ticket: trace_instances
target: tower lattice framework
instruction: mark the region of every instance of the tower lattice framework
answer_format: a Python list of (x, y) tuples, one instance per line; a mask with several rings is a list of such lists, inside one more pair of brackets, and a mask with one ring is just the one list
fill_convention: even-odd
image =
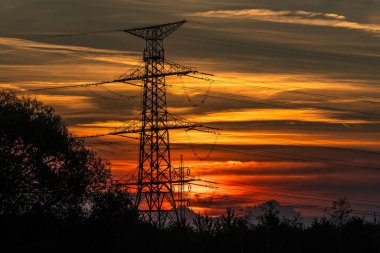
[(178, 221), (178, 216), (173, 187), (173, 181), (174, 177), (171, 163), (169, 133), (171, 127), (168, 123), (168, 115), (166, 99), (166, 86), (165, 77), (171, 75), (186, 74), (187, 71), (165, 71), (165, 57), (163, 43), (164, 39), (186, 22), (182, 21), (173, 23), (142, 28), (127, 30), (127, 32), (145, 40), (146, 44), (143, 55), (144, 65), (145, 69), (143, 77), (143, 89), (141, 130), (140, 135), (138, 172), (137, 187), (137, 193), (135, 202), (145, 219), (161, 228), (165, 223), (170, 210)]
[[(141, 118), (140, 122), (132, 121), (127, 125), (104, 134), (90, 136), (86, 138), (99, 137), (110, 135), (140, 134), (139, 143), (139, 151), (138, 174), (137, 179), (132, 182), (117, 183), (116, 185), (137, 186), (135, 204), (144, 220), (158, 227), (164, 227), (168, 216), (175, 221), (180, 221), (177, 209), (177, 202), (181, 205), (181, 201), (175, 195), (174, 186), (182, 185), (197, 180), (193, 178), (178, 177), (171, 164), (169, 130), (176, 129), (196, 130), (204, 132), (211, 128), (176, 117), (168, 112), (166, 100), (166, 85), (165, 76), (180, 76), (199, 73), (206, 75), (210, 74), (200, 72), (165, 59), (163, 43), (164, 39), (187, 21), (182, 21), (134, 29), (123, 30), (145, 40), (145, 48), (143, 54), (143, 62), (130, 70), (129, 72), (114, 80), (89, 85), (97, 85), (116, 82), (132, 84), (128, 81), (143, 80), (142, 88), (143, 92)], [(141, 85), (131, 84), (137, 86)]]
[[(201, 124), (191, 122), (175, 116), (167, 112), (166, 93), (166, 84), (165, 77), (170, 76), (187, 76), (200, 79), (204, 79), (188, 74), (196, 74), (211, 75), (181, 65), (165, 59), (163, 40), (185, 23), (186, 21), (176, 22), (134, 29), (120, 30), (145, 40), (145, 48), (143, 54), (143, 63), (136, 66), (125, 74), (113, 80), (77, 85), (73, 85), (55, 88), (99, 86), (112, 83), (127, 83), (134, 86), (142, 87), (143, 92), (141, 118), (139, 122), (131, 120), (130, 124), (124, 124), (120, 127), (103, 134), (99, 134), (80, 137), (84, 139), (115, 135), (136, 139), (132, 137), (125, 136), (125, 134), (140, 134), (139, 147), (138, 177), (136, 181), (132, 175), (131, 180), (110, 180), (110, 187), (124, 187), (137, 186), (135, 204), (145, 220), (156, 226), (161, 228), (166, 225), (166, 221), (169, 216), (174, 220), (179, 221), (179, 217), (176, 203), (181, 206), (187, 201), (184, 196), (184, 185), (199, 180), (189, 175), (185, 176), (182, 158), (178, 173), (172, 168), (170, 152), (169, 130), (176, 129), (196, 130), (204, 132), (210, 132), (206, 129), (218, 130), (215, 128), (207, 127)], [(138, 81), (143, 81), (143, 85), (133, 83), (129, 81)], [(173, 191), (175, 186), (179, 186), (178, 192)], [(173, 215), (169, 215), (170, 211)]]

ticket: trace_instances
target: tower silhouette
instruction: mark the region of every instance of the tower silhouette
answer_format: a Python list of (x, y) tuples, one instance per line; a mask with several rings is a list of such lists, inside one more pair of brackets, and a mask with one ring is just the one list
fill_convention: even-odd
[(143, 82), (142, 89), (142, 107), (139, 121), (133, 121), (129, 124), (105, 134), (101, 134), (87, 137), (99, 137), (109, 135), (120, 135), (132, 133), (140, 133), (139, 150), (138, 173), (137, 177), (133, 182), (119, 183), (119, 185), (132, 186), (137, 186), (137, 191), (135, 199), (135, 204), (144, 220), (158, 227), (163, 227), (166, 223), (168, 217), (180, 221), (176, 203), (182, 204), (176, 196), (175, 187), (197, 180), (193, 178), (177, 177), (172, 166), (171, 161), (169, 130), (175, 129), (196, 130), (209, 132), (198, 128), (214, 129), (175, 116), (167, 111), (166, 92), (167, 85), (165, 78), (169, 76), (181, 76), (199, 73), (209, 75), (167, 60), (164, 53), (164, 40), (187, 21), (176, 22), (146, 27), (130, 29), (123, 31), (145, 40), (145, 46), (142, 63), (133, 68), (125, 74), (114, 80), (107, 82), (101, 82), (100, 84), (115, 82), (128, 83), (134, 80), (139, 80)]
[[(176, 203), (175, 193), (173, 189), (173, 185), (178, 183), (174, 176), (171, 159), (169, 133), (169, 129), (174, 129), (185, 128), (190, 129), (200, 125), (176, 119), (167, 112), (166, 93), (166, 81), (164, 77), (174, 75), (184, 75), (198, 72), (190, 68), (165, 60), (164, 47), (164, 39), (185, 23), (187, 21), (181, 21), (172, 23), (140, 28), (126, 30), (124, 31), (145, 40), (145, 47), (143, 55), (143, 66), (144, 70), (137, 71), (143, 79), (143, 91), (140, 134), (139, 155), (137, 186), (137, 192), (135, 203), (145, 220), (159, 227), (164, 226), (168, 216), (169, 212), (173, 212), (176, 219), (179, 220)], [(127, 79), (132, 76), (126, 76)], [(136, 75), (136, 71), (132, 74)]]
[[(164, 225), (168, 214), (168, 209), (173, 211), (178, 217), (172, 183), (173, 177), (171, 163), (168, 124), (168, 115), (166, 99), (165, 64), (165, 57), (164, 53), (163, 40), (182, 25), (185, 21), (180, 22), (172, 23), (142, 28), (127, 30), (127, 32), (145, 40), (146, 44), (143, 55), (145, 70), (143, 93), (142, 112), (142, 125), (140, 137), (139, 162), (136, 203), (137, 206), (143, 205), (145, 201), (146, 206), (141, 206), (145, 209), (140, 209), (146, 218), (152, 223), (160, 227)], [(164, 206), (166, 201), (168, 206)]]

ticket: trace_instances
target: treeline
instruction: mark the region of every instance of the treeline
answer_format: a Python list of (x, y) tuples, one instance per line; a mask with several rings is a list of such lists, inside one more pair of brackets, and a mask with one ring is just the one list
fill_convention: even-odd
[(329, 218), (316, 219), (310, 227), (304, 227), (300, 221), (282, 219), (272, 210), (259, 217), (258, 223), (254, 225), (248, 224), (243, 217), (235, 217), (230, 210), (218, 220), (205, 216), (197, 216), (193, 226), (175, 223), (163, 229), (158, 229), (138, 220), (136, 211), (131, 208), (120, 207), (120, 199), (115, 201), (113, 197), (120, 198), (111, 193), (101, 201), (102, 206), (88, 216), (72, 215), (63, 219), (59, 217), (42, 213), (32, 213), (14, 216), (10, 215), (2, 215), (0, 219), (1, 227), (1, 252), (24, 252), (32, 250), (38, 252), (79, 252), (104, 251), (132, 252), (139, 250), (143, 252), (304, 252), (312, 253), (316, 252), (379, 252), (380, 224), (369, 223), (358, 217), (351, 217), (341, 226)]
[(316, 219), (310, 227), (305, 227), (297, 216), (292, 219), (280, 219), (278, 212), (273, 205), (268, 204), (263, 215), (257, 217), (257, 223), (250, 225), (245, 217), (236, 217), (232, 210), (227, 210), (226, 214), (217, 219), (199, 215), (192, 221), (171, 224), (163, 229), (158, 229), (139, 220), (137, 211), (133, 206), (130, 195), (121, 189), (109, 186), (111, 175), (109, 163), (87, 148), (84, 143), (71, 135), (60, 117), (55, 114), (54, 109), (28, 97), (19, 98), (12, 91), (0, 91), (0, 252), (90, 252), (95, 251), (144, 252), (311, 252), (380, 252), (379, 239), (380, 228), (378, 224), (366, 222), (361, 217), (350, 217), (351, 210), (347, 199), (336, 200), (326, 214), (327, 218)]

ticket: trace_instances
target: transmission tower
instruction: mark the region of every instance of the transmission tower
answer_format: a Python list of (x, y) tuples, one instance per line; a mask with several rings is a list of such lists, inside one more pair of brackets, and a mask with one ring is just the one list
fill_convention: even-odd
[(132, 121), (127, 125), (104, 134), (94, 135), (85, 138), (112, 135), (120, 135), (134, 133), (140, 134), (139, 143), (139, 157), (137, 178), (135, 182), (119, 183), (116, 185), (137, 186), (135, 204), (144, 220), (158, 227), (164, 227), (169, 216), (180, 222), (177, 207), (177, 202), (181, 204), (175, 197), (174, 185), (182, 184), (200, 180), (192, 179), (176, 178), (171, 162), (169, 134), (169, 130), (175, 129), (196, 130), (210, 133), (207, 129), (215, 129), (191, 122), (175, 116), (168, 112), (166, 100), (166, 76), (184, 76), (190, 74), (199, 74), (209, 75), (165, 59), (163, 40), (185, 23), (186, 21), (176, 22), (140, 28), (130, 29), (123, 31), (145, 40), (145, 46), (142, 62), (125, 74), (114, 80), (87, 85), (101, 85), (114, 82), (120, 82), (140, 86), (129, 82), (135, 80), (143, 81), (142, 90), (143, 90), (142, 109), (139, 120)]
[[(187, 190), (191, 191), (190, 190), (191, 185), (190, 182), (196, 179), (190, 177), (190, 168), (184, 166), (183, 157), (181, 154), (180, 159), (179, 167), (174, 169), (174, 173), (176, 180), (179, 183), (176, 183), (177, 191), (177, 197), (176, 201), (177, 205), (179, 220), (181, 224), (185, 224), (186, 220), (186, 208), (190, 206), (190, 202), (188, 198), (187, 197)], [(186, 189), (186, 186), (190, 187), (188, 188), (190, 189)]]
[(169, 129), (188, 128), (192, 128), (196, 126), (194, 125), (170, 119), (175, 122), (169, 123), (169, 114), (167, 110), (166, 93), (166, 84), (165, 77), (172, 75), (184, 75), (197, 72), (196, 71), (165, 60), (164, 47), (163, 40), (185, 23), (185, 21), (140, 28), (126, 30), (124, 31), (145, 40), (145, 48), (143, 54), (143, 62), (144, 70), (142, 74), (143, 86), (143, 91), (140, 134), (139, 157), (137, 187), (137, 192), (135, 203), (139, 210), (143, 215), (144, 219), (160, 228), (165, 225), (169, 212), (174, 212), (175, 220), (179, 220), (173, 188), (174, 178), (171, 162), (169, 134)]

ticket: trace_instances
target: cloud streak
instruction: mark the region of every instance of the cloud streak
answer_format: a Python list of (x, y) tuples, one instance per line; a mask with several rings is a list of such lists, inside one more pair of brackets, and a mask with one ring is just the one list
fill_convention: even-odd
[(334, 13), (327, 13), (311, 12), (299, 10), (295, 11), (287, 10), (278, 11), (269, 9), (242, 9), (240, 10), (215, 10), (202, 12), (190, 13), (189, 16), (208, 18), (242, 19), (250, 19), (269, 22), (293, 24), (315, 26), (321, 26), (341, 28), (351, 29), (374, 33), (380, 36), (380, 25), (374, 24), (369, 24), (347, 21), (345, 16)]
[(44, 53), (57, 54), (62, 54), (74, 56), (91, 60), (98, 61), (121, 64), (133, 65), (137, 63), (137, 61), (127, 61), (125, 57), (120, 56), (127, 54), (132, 56), (136, 59), (139, 53), (135, 52), (129, 52), (117, 50), (105, 49), (101, 49), (90, 47), (79, 46), (69, 45), (62, 45), (37, 42), (31, 40), (16, 38), (0, 37), (0, 46), (6, 46), (13, 49), (17, 50), (21, 50)]

